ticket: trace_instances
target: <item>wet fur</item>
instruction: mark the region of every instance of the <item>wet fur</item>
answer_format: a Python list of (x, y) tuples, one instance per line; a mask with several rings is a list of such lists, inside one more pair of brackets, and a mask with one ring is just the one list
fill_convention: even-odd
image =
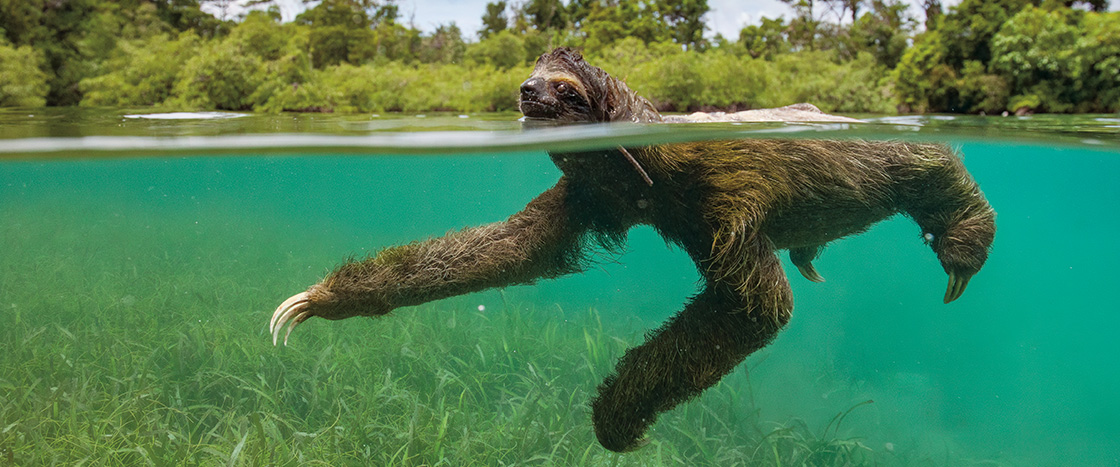
[[(754, 351), (768, 344), (791, 317), (792, 299), (789, 285), (775, 251), (788, 250), (795, 265), (809, 267), (828, 241), (862, 232), (878, 221), (902, 212), (916, 221), (947, 272), (967, 280), (983, 266), (994, 236), (994, 213), (954, 152), (942, 145), (884, 142), (784, 140), (736, 140), (627, 148), (653, 181), (649, 186), (617, 149), (549, 155), (564, 174), (557, 183), (508, 220), (386, 250), (372, 258), (347, 263), (308, 291), (312, 315), (333, 319), (362, 315), (382, 315), (393, 309), (489, 288), (528, 283), (585, 269), (594, 250), (620, 248), (630, 227), (647, 224), (691, 255), (704, 282), (700, 291), (682, 311), (648, 335), (645, 343), (626, 352), (611, 375), (602, 382), (592, 403), (594, 430), (603, 447), (619, 452), (641, 447), (644, 434), (659, 414), (711, 387)], [(660, 121), (650, 103), (570, 50), (560, 49), (541, 57), (532, 76), (522, 87), (522, 108), (527, 117), (563, 122)], [(581, 98), (549, 95), (560, 81)]]

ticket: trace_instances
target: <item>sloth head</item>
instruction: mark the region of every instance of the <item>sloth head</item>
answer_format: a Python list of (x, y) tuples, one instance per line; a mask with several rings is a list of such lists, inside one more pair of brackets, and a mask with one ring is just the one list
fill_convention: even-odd
[(660, 121), (661, 117), (649, 101), (637, 95), (622, 82), (610, 76), (600, 68), (586, 64), (580, 53), (565, 47), (561, 47), (543, 55), (538, 59), (531, 75), (520, 87), (520, 109), (527, 119), (552, 121), (560, 123), (625, 122), (651, 122)]

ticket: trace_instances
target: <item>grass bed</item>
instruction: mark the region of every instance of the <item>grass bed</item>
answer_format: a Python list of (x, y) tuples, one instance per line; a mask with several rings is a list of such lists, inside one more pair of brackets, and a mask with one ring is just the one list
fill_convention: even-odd
[(211, 220), (206, 228), (172, 217), (148, 218), (52, 209), (6, 206), (0, 235), (0, 375), (0, 465), (682, 465), (843, 465), (899, 462), (898, 453), (874, 452), (842, 427), (843, 413), (823, 428), (795, 420), (779, 423), (759, 419), (745, 367), (696, 400), (664, 415), (650, 433), (652, 444), (636, 452), (619, 456), (600, 447), (592, 433), (588, 403), (595, 388), (625, 349), (641, 341), (641, 333), (657, 323), (604, 321), (596, 311), (507, 302), (498, 310), (464, 312), (455, 299), (398, 311), (383, 319), (308, 322), (293, 334), (290, 347), (273, 348), (265, 323), (281, 299), (307, 285), (320, 271), (306, 271), (306, 264), (331, 265), (333, 252), (317, 250), (307, 238), (272, 238), (246, 219)]

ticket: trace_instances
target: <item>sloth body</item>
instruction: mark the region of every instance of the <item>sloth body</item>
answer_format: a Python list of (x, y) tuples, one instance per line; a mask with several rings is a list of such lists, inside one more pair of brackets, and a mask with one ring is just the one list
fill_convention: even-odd
[[(490, 288), (525, 283), (584, 270), (597, 247), (613, 250), (621, 246), (630, 227), (647, 224), (686, 252), (695, 262), (704, 284), (685, 308), (621, 358), (614, 373), (605, 379), (591, 405), (596, 436), (605, 448), (624, 452), (644, 445), (643, 435), (660, 414), (715, 384), (751, 353), (768, 344), (791, 317), (792, 293), (775, 251), (786, 250), (804, 277), (814, 281), (823, 280), (810, 263), (829, 241), (864, 231), (877, 221), (902, 213), (914, 219), (950, 277), (944, 302), (955, 300), (985, 261), (994, 236), (994, 213), (954, 152), (940, 145), (881, 142), (747, 139), (549, 154), (564, 174), (556, 184), (507, 220), (385, 250), (374, 257), (345, 264), (319, 283), (283, 303), (274, 314), (271, 327), (275, 340), (286, 323), (292, 327), (313, 316), (331, 319), (384, 314), (396, 308)], [(662, 119), (649, 102), (566, 48), (541, 56), (531, 77), (521, 87), (521, 108), (527, 119), (564, 123), (632, 121), (656, 122)]]

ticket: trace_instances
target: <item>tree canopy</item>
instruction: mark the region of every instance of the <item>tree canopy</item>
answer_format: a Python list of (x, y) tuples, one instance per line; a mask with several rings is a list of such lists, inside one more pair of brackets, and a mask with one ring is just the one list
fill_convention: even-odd
[(664, 110), (737, 109), (811, 101), (828, 110), (887, 112), (1108, 112), (1120, 110), (1120, 15), (1107, 12), (1107, 0), (965, 0), (945, 10), (939, 0), (923, 0), (915, 9), (900, 0), (783, 0), (795, 12), (790, 18), (762, 18), (730, 38), (710, 35), (705, 22), (712, 11), (707, 0), (503, 0), (488, 3), (479, 13), (483, 29), (468, 38), (456, 23), (440, 24), (427, 34), (402, 18), (395, 0), (325, 0), (312, 4), (291, 23), (284, 23), (270, 0), (252, 0), (261, 9), (236, 19), (218, 18), (201, 11), (205, 2), (228, 7), (228, 0), (0, 0), (0, 106), (92, 105), (276, 111), (515, 110), (517, 85), (538, 55), (555, 46), (579, 47), (594, 63), (623, 78)]

